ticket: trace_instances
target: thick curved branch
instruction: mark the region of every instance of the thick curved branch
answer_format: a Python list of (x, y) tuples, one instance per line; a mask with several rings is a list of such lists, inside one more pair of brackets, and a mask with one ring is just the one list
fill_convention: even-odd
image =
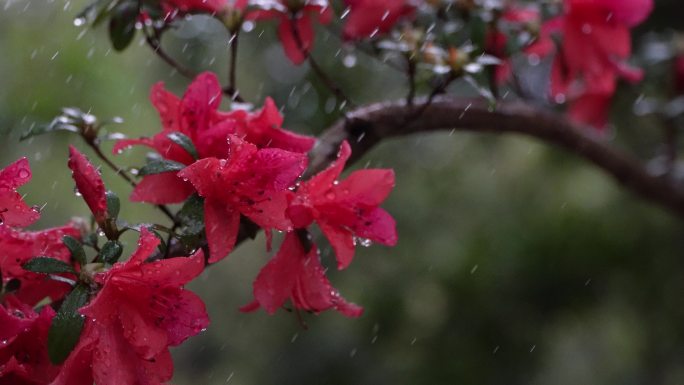
[(344, 120), (340, 120), (322, 134), (316, 147), (312, 153), (309, 173), (313, 174), (324, 168), (334, 158), (342, 140), (348, 140), (352, 147), (352, 161), (359, 158), (383, 139), (417, 133), (441, 130), (456, 130), (489, 133), (516, 133), (531, 136), (580, 156), (615, 178), (620, 185), (644, 199), (660, 205), (684, 219), (684, 192), (673, 178), (651, 174), (639, 160), (598, 137), (591, 135), (591, 129), (570, 122), (566, 117), (519, 102), (501, 102), (494, 109), (485, 101), (478, 99), (447, 97), (437, 97), (427, 106), (420, 103), (409, 106), (403, 103), (381, 103), (367, 106), (350, 112)]
[[(429, 104), (426, 97), (410, 106), (402, 102), (373, 104), (353, 111), (322, 133), (310, 155), (310, 166), (303, 178), (307, 179), (325, 168), (335, 159), (341, 142), (347, 139), (352, 147), (352, 155), (347, 167), (362, 156), (382, 140), (412, 134), (443, 130), (455, 130), (498, 134), (515, 133), (527, 135), (564, 149), (588, 161), (612, 176), (626, 189), (645, 199), (661, 206), (684, 219), (684, 192), (676, 181), (666, 175), (660, 176), (649, 173), (642, 162), (599, 137), (591, 135), (592, 129), (572, 123), (566, 117), (519, 102), (501, 102), (494, 108), (487, 102), (481, 99), (437, 96)], [(237, 244), (256, 236), (260, 228), (243, 217)], [(175, 244), (171, 255), (184, 255), (181, 244)]]

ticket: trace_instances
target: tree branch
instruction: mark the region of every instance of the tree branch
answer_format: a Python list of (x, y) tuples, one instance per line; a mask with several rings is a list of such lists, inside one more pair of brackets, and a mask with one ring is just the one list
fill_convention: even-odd
[[(340, 120), (322, 134), (311, 155), (310, 167), (307, 176), (324, 169), (335, 157), (341, 142), (346, 139), (352, 147), (352, 161), (356, 160), (382, 140), (403, 135), (440, 130), (456, 130), (489, 133), (515, 133), (527, 135), (564, 149), (588, 161), (615, 178), (621, 186), (642, 198), (666, 208), (684, 220), (684, 191), (676, 181), (650, 173), (641, 161), (592, 134), (592, 129), (572, 123), (566, 117), (519, 102), (501, 102), (493, 112), (489, 103), (481, 99), (446, 97), (436, 97), (426, 108), (425, 99), (411, 107), (403, 103), (379, 103), (363, 107), (349, 113), (345, 120)], [(412, 118), (421, 109), (420, 116)]]
[[(488, 102), (480, 98), (468, 98), (447, 96), (417, 99), (414, 105), (408, 105), (403, 102), (390, 102), (367, 105), (351, 112), (321, 134), (314, 148), (309, 155), (309, 168), (302, 178), (307, 179), (324, 169), (335, 159), (342, 141), (347, 140), (352, 148), (352, 156), (345, 166), (349, 166), (383, 140), (406, 135), (442, 130), (455, 130), (496, 134), (515, 133), (530, 136), (568, 151), (586, 160), (615, 178), (622, 187), (646, 200), (659, 205), (684, 220), (684, 190), (671, 178), (658, 176), (649, 172), (641, 161), (591, 133), (593, 129), (572, 123), (567, 117), (520, 102), (500, 102), (494, 111)], [(260, 229), (250, 221), (243, 217), (236, 246), (248, 239), (254, 238)], [(171, 256), (183, 255), (183, 249), (180, 244), (175, 244)]]

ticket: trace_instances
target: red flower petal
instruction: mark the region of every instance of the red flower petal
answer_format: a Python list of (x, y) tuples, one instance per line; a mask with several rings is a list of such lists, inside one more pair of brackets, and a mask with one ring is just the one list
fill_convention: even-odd
[(121, 154), (125, 150), (133, 146), (142, 145), (152, 148), (155, 148), (154, 143), (152, 139), (148, 138), (141, 138), (139, 139), (123, 139), (116, 141), (112, 149), (112, 153), (116, 155)]
[(16, 189), (31, 180), (32, 174), (27, 158), (21, 158), (0, 171), (0, 224), (4, 224), (10, 226), (18, 226), (22, 227), (27, 226), (39, 219), (40, 215), (37, 210), (26, 205), (21, 196)]
[(326, 276), (319, 259), (317, 248), (313, 245), (308, 254), (304, 249), (296, 233), (290, 232), (286, 236), (278, 252), (260, 272), (254, 282), (253, 293), (256, 301), (243, 307), (240, 311), (252, 311), (259, 306), (263, 307), (267, 313), (274, 314), (289, 297), (296, 308), (318, 313), (333, 308), (350, 317), (357, 317), (361, 315), (362, 309), (356, 305), (347, 303), (331, 285)]
[(132, 191), (129, 199), (134, 202), (142, 202), (154, 204), (167, 204), (180, 203), (186, 200), (192, 194), (194, 190), (191, 184), (182, 180), (175, 172), (167, 172), (163, 173), (150, 175), (145, 176)]
[(395, 246), (398, 239), (396, 231), (396, 224), (391, 215), (381, 208), (376, 208), (358, 217), (356, 222), (353, 226), (353, 231), (358, 237), (368, 239), (374, 242), (389, 246)]
[(383, 202), (394, 188), (395, 182), (394, 170), (389, 169), (367, 169), (353, 172), (345, 179), (333, 187), (337, 202), (348, 202), (368, 206), (377, 206)]
[(338, 269), (342, 270), (349, 266), (353, 258), (355, 251), (355, 244), (353, 234), (351, 231), (340, 227), (329, 224), (323, 221), (317, 221), (318, 225), (325, 236), (329, 241), (334, 250), (338, 264)]
[(328, 189), (337, 180), (344, 169), (346, 162), (351, 155), (351, 148), (347, 141), (344, 141), (341, 145), (336, 161), (334, 162), (327, 168), (310, 179), (306, 183), (306, 189), (313, 192), (320, 192)]
[(13, 294), (23, 302), (31, 306), (48, 296), (54, 300), (59, 300), (69, 288), (67, 284), (50, 279), (43, 274), (32, 273), (23, 269), (22, 265), (37, 256), (45, 256), (68, 262), (70, 257), (69, 250), (62, 244), (62, 238), (65, 234), (80, 239), (80, 231), (75, 226), (71, 225), (34, 232), (17, 230), (0, 224), (0, 271), (2, 275), (2, 282), (6, 284), (11, 280), (16, 279), (20, 281), (20, 289)]
[(153, 105), (159, 114), (163, 129), (173, 131), (179, 131), (180, 119), (179, 113), (181, 101), (176, 95), (166, 90), (163, 82), (157, 82), (152, 88), (150, 94), (150, 99)]
[[(304, 14), (295, 20), (294, 22), (287, 18), (283, 17), (278, 27), (278, 35), (286, 55), (295, 65), (301, 64), (306, 59), (306, 55), (313, 46), (314, 34), (309, 17)], [(295, 25), (297, 29), (297, 38), (293, 29)]]
[(402, 17), (412, 15), (415, 9), (407, 0), (346, 0), (345, 3), (350, 7), (350, 12), (346, 19), (343, 31), (343, 35), (345, 39), (360, 39), (373, 37), (378, 33), (387, 33)]
[(105, 218), (107, 214), (107, 206), (105, 192), (105, 188), (99, 173), (83, 154), (78, 151), (75, 147), (70, 145), (68, 166), (72, 171), (72, 176), (80, 193), (98, 222), (101, 223)]
[(211, 124), (211, 119), (221, 103), (222, 89), (216, 75), (210, 72), (204, 72), (195, 78), (186, 91), (181, 102), (180, 110), (183, 132), (195, 141), (198, 133), (209, 128)]
[(226, 257), (232, 250), (235, 244), (239, 230), (240, 216), (239, 212), (233, 208), (219, 201), (215, 201), (211, 198), (206, 198), (204, 203), (206, 232), (210, 253), (209, 263), (214, 263)]

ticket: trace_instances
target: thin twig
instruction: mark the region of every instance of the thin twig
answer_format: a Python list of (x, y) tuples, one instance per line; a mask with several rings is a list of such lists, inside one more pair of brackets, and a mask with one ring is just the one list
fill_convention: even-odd
[(237, 94), (236, 70), (237, 64), (238, 49), (239, 33), (239, 29), (232, 33), (229, 40), (230, 52), (229, 66), (228, 83), (228, 87), (232, 90)]
[(412, 106), (414, 99), (416, 91), (416, 63), (410, 55), (406, 55), (407, 67), (407, 71), (409, 87), (409, 91), (406, 100), (406, 105)]
[(306, 58), (314, 72), (321, 80), (326, 87), (340, 100), (344, 101), (348, 106), (353, 107), (354, 105), (351, 101), (341, 89), (325, 72), (319, 65), (310, 53), (304, 46), (296, 21), (296, 16), (294, 13), (289, 20), (294, 39), (301, 54)]
[(192, 79), (196, 75), (194, 71), (182, 65), (176, 61), (162, 49), (159, 37), (156, 33), (154, 36), (149, 32), (147, 28), (143, 28), (144, 35), (147, 43), (156, 55), (169, 65), (174, 68), (177, 72), (186, 77)]

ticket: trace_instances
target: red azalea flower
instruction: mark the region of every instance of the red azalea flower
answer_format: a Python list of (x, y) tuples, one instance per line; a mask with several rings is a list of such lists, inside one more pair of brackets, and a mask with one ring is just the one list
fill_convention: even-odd
[(281, 0), (269, 2), (265, 8), (269, 9), (251, 12), (245, 18), (255, 20), (278, 19), (280, 23), (278, 27), (278, 35), (287, 57), (295, 64), (301, 64), (313, 47), (314, 41), (314, 32), (312, 21), (317, 21), (322, 24), (327, 24), (331, 21), (332, 15), (332, 11), (326, 0), (305, 0), (293, 1)]
[(10, 226), (18, 226), (22, 227), (30, 225), (40, 218), (40, 214), (36, 209), (26, 205), (21, 196), (16, 189), (30, 181), (32, 175), (28, 160), (24, 157), (15, 162), (0, 171), (0, 224), (4, 224)]
[(530, 8), (508, 7), (502, 14), (497, 25), (498, 29), (488, 28), (485, 38), (485, 52), (500, 59), (501, 63), (496, 67), (495, 80), (497, 84), (503, 83), (509, 79), (512, 71), (511, 64), (509, 60), (511, 54), (507, 50), (509, 36), (502, 31), (507, 31), (511, 33), (519, 33), (519, 30), (524, 29), (532, 25), (536, 25), (540, 20), (539, 10), (535, 8)]
[(255, 144), (259, 148), (277, 148), (293, 152), (302, 153), (306, 153), (311, 150), (315, 142), (315, 138), (307, 136), (296, 134), (282, 128), (283, 121), (283, 117), (272, 98), (266, 97), (263, 108), (257, 113), (245, 115), (245, 118), (241, 120), (236, 119), (237, 123), (235, 135), (236, 135), (251, 143)]
[(51, 364), (47, 352), (47, 337), (51, 322), (56, 313), (48, 306), (43, 307), (39, 315), (29, 306), (23, 304), (15, 298), (11, 297), (6, 299), (5, 307), (0, 304), (0, 384), (25, 385), (45, 385), (51, 382), (59, 372), (59, 367)]
[(68, 166), (72, 171), (72, 176), (76, 184), (76, 188), (87, 204), (95, 218), (98, 224), (102, 225), (107, 216), (107, 209), (106, 192), (105, 187), (98, 170), (92, 165), (84, 155), (77, 150), (74, 146), (70, 145)]
[(264, 308), (269, 314), (274, 314), (289, 297), (295, 308), (318, 313), (333, 308), (348, 317), (358, 317), (363, 313), (363, 309), (355, 304), (346, 302), (332, 286), (325, 275), (324, 269), (321, 264), (318, 251), (314, 244), (308, 254), (295, 232), (288, 232), (279, 251), (259, 273), (253, 285), (254, 302), (242, 308), (241, 311), (252, 311), (260, 307)]
[(205, 198), (204, 208), (206, 233), (211, 255), (209, 261), (213, 263), (225, 257), (233, 248), (237, 237), (241, 213), (266, 230), (273, 228), (284, 230), (291, 228), (291, 224), (284, 214), (287, 204), (287, 189), (292, 186), (306, 168), (307, 160), (306, 155), (272, 148), (261, 149), (234, 136), (229, 136), (230, 154), (228, 159), (209, 158), (200, 160), (180, 171), (179, 176), (190, 181), (200, 195)]
[(390, 169), (373, 169), (359, 170), (352, 173), (343, 181), (337, 181), (351, 153), (350, 145), (345, 140), (342, 144), (336, 161), (325, 170), (300, 185), (287, 210), (287, 214), (296, 228), (305, 228), (315, 220), (335, 250), (339, 269), (347, 268), (353, 257), (355, 245), (355, 237), (361, 238), (391, 246), (396, 245), (397, 237), (394, 219), (384, 210), (378, 207), (386, 198), (394, 187), (394, 172)]
[[(315, 139), (292, 133), (282, 128), (282, 117), (271, 99), (267, 98), (265, 105), (261, 112), (252, 114), (239, 110), (226, 113), (218, 110), (221, 100), (222, 90), (217, 78), (213, 73), (207, 72), (201, 74), (191, 83), (182, 99), (165, 90), (163, 83), (158, 83), (152, 88), (151, 99), (161, 118), (163, 131), (151, 138), (119, 140), (113, 148), (114, 153), (120, 153), (124, 148), (134, 145), (143, 145), (153, 148), (165, 158), (187, 165), (191, 164), (196, 160), (187, 151), (169, 139), (168, 134), (178, 131), (190, 138), (197, 150), (200, 159), (209, 157), (224, 158), (229, 156), (228, 136), (237, 135), (261, 147), (273, 147), (299, 152), (307, 152), (313, 145)], [(193, 192), (192, 186), (178, 177), (176, 171), (145, 176), (131, 194), (131, 201), (159, 204), (178, 203), (188, 198)]]
[(115, 264), (113, 268), (95, 276), (95, 282), (102, 287), (96, 297), (79, 311), (86, 317), (86, 324), (78, 344), (68, 357), (53, 385), (113, 385), (142, 385), (161, 384), (171, 380), (174, 367), (167, 347), (178, 345), (188, 338), (197, 334), (208, 326), (209, 321), (204, 304), (196, 295), (183, 289), (184, 285), (201, 273), (204, 267), (204, 258), (201, 251), (190, 257), (180, 257), (145, 263), (154, 252), (160, 241), (155, 235), (143, 228), (141, 232), (138, 248), (128, 261)]
[[(611, 98), (615, 91), (617, 78), (621, 77), (634, 83), (642, 78), (641, 70), (629, 67), (626, 62), (631, 53), (630, 28), (642, 22), (652, 10), (652, 0), (565, 0), (566, 11), (561, 23), (562, 48), (557, 55), (552, 72), (552, 95), (557, 102), (570, 101), (570, 117), (578, 121), (602, 128), (607, 124), (607, 104), (605, 100)], [(603, 111), (598, 111), (598, 107), (588, 100), (602, 100)], [(585, 107), (592, 109), (588, 111)]]
[(403, 17), (412, 15), (415, 11), (415, 7), (409, 0), (345, 0), (349, 10), (343, 30), (343, 37), (348, 40), (358, 39), (371, 38), (380, 33), (388, 33), (396, 23)]
[(80, 239), (80, 233), (77, 227), (70, 224), (65, 226), (36, 232), (20, 231), (0, 224), (0, 269), (3, 285), (14, 279), (19, 280), (20, 288), (13, 294), (23, 302), (32, 306), (49, 296), (53, 301), (59, 300), (69, 290), (69, 285), (49, 278), (44, 274), (33, 273), (23, 269), (23, 264), (38, 256), (45, 256), (68, 262), (70, 258), (70, 251), (63, 245), (62, 237), (68, 235)]

